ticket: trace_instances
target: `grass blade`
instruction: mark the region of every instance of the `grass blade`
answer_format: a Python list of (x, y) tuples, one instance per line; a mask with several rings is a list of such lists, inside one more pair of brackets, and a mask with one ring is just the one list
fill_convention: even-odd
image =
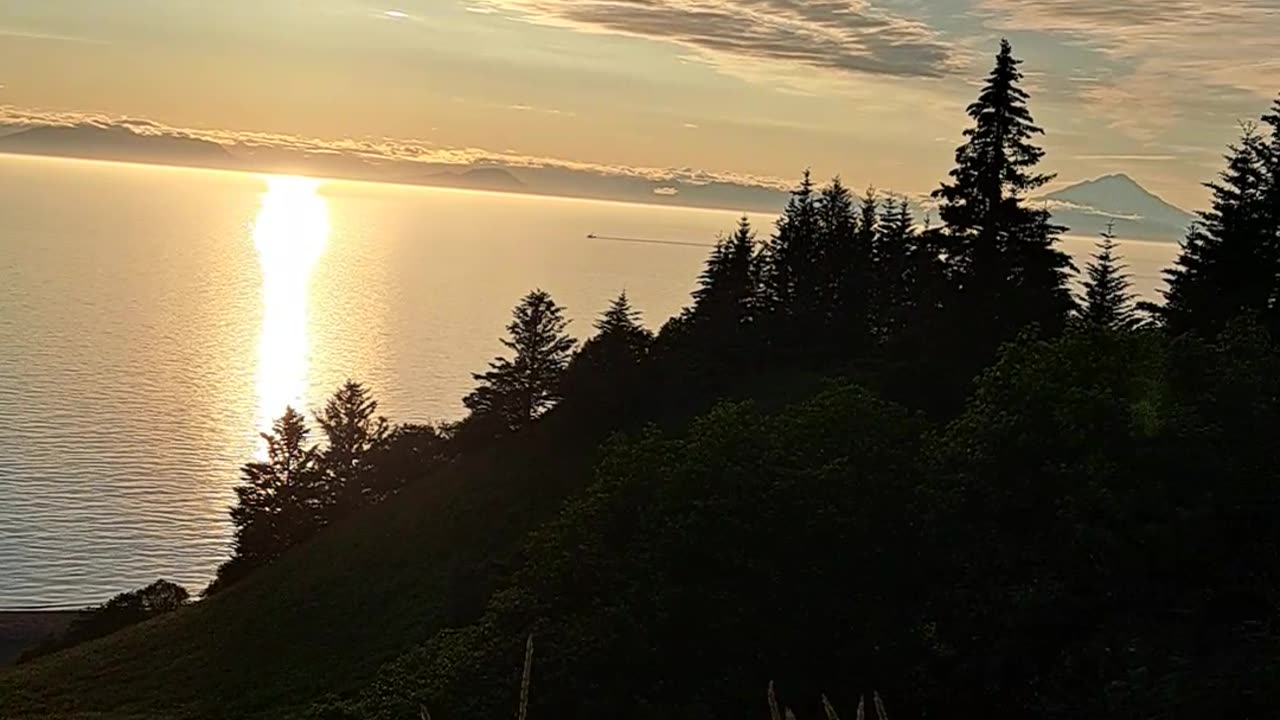
[(521, 683), (520, 700), (518, 716), (518, 720), (527, 720), (527, 714), (531, 677), (531, 670), (533, 658), (533, 644), (534, 636), (530, 634), (527, 641)]

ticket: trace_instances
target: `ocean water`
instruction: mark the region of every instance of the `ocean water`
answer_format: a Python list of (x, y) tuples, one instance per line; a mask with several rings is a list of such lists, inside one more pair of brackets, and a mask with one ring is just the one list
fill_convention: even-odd
[[(231, 531), (227, 517), (240, 465), (260, 451), (258, 433), (288, 405), (314, 410), (347, 377), (369, 384), (388, 418), (404, 423), (457, 419), (472, 376), (495, 354), (512, 306), (529, 290), (541, 286), (567, 307), (577, 337), (589, 335), (591, 319), (624, 289), (655, 328), (685, 305), (707, 251), (701, 247), (591, 239), (589, 235), (709, 244), (736, 224), (734, 212), (688, 209), (79, 161), (0, 156), (0, 609), (83, 606), (162, 577), (199, 591), (225, 556)], [(1177, 246), (1135, 242), (1122, 245), (1139, 291), (1150, 295)], [(1093, 240), (1069, 237), (1063, 245), (1075, 255), (1088, 254)], [(752, 216), (765, 233), (773, 218)]]

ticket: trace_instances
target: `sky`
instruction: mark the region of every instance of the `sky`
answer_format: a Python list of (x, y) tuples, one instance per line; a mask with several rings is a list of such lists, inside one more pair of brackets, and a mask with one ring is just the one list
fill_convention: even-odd
[(0, 119), (104, 117), (213, 134), (387, 148), (428, 157), (522, 156), (532, 163), (570, 163), (628, 173), (633, 167), (791, 183), (808, 166), (820, 179), (839, 174), (852, 185), (926, 194), (946, 175), (967, 120), (963, 111), (990, 67), (1001, 36), (1010, 39), (1024, 64), (1034, 115), (1046, 134), (1047, 166), (1065, 183), (1123, 171), (1172, 202), (1194, 209), (1204, 205), (1203, 183), (1220, 170), (1223, 148), (1240, 133), (1240, 122), (1261, 115), (1280, 89), (1280, 0), (658, 0), (0, 0)]

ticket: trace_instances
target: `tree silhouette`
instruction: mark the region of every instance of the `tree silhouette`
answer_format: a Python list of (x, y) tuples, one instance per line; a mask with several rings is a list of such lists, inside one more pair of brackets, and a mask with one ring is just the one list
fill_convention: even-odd
[(946, 227), (947, 258), (969, 316), (967, 322), (971, 331), (986, 333), (984, 357), (1030, 322), (1039, 323), (1046, 332), (1061, 328), (1074, 305), (1067, 279), (1074, 268), (1068, 255), (1056, 248), (1057, 234), (1064, 230), (1052, 224), (1048, 210), (1025, 207), (1025, 195), (1049, 182), (1053, 176), (1035, 171), (1045, 152), (1031, 141), (1044, 130), (1036, 126), (1027, 105), (1029, 96), (1019, 85), (1023, 77), (1008, 41), (1002, 41), (995, 65), (976, 101), (967, 108), (974, 125), (965, 131), (966, 142), (957, 149), (951, 179), (932, 194), (941, 202), (940, 215)]
[(161, 579), (139, 589), (118, 594), (101, 605), (80, 612), (63, 633), (46, 641), (24, 653), (18, 661), (23, 662), (96, 639), (159, 615), (171, 612), (184, 606), (190, 601), (190, 594), (185, 588), (175, 583)]
[[(916, 321), (924, 303), (921, 293), (925, 282), (923, 275), (928, 266), (923, 264), (920, 256), (922, 247), (906, 198), (883, 204), (876, 225), (877, 238), (875, 242), (875, 270), (881, 310), (877, 315), (876, 334), (883, 340), (896, 336), (908, 329)], [(940, 263), (935, 263), (939, 280), (945, 280)]]
[(796, 320), (804, 324), (816, 303), (814, 297), (820, 293), (821, 262), (818, 256), (819, 240), (819, 203), (810, 172), (806, 169), (799, 187), (794, 190), (783, 215), (779, 218), (774, 234), (762, 249), (762, 294), (763, 304), (771, 314), (785, 318), (783, 326), (795, 328)]
[(566, 369), (563, 384), (563, 393), (566, 399), (581, 399), (585, 405), (596, 404), (605, 412), (611, 413), (620, 411), (611, 400), (627, 397), (634, 392), (654, 340), (653, 333), (642, 325), (640, 312), (633, 307), (625, 291), (615, 298), (594, 324), (597, 334), (584, 343)]
[(1087, 268), (1087, 278), (1084, 284), (1084, 300), (1080, 313), (1081, 320), (1087, 324), (1110, 329), (1128, 329), (1134, 326), (1134, 296), (1130, 291), (1131, 285), (1129, 277), (1125, 272), (1126, 266), (1121, 263), (1116, 253), (1116, 239), (1113, 222), (1103, 234), (1097, 250)]
[(242, 469), (242, 483), (235, 489), (239, 502), (230, 512), (236, 530), (233, 546), (238, 559), (253, 566), (277, 557), (285, 549), (311, 534), (323, 521), (322, 510), (315, 491), (319, 478), (319, 450), (308, 442), (310, 433), (303, 415), (290, 407), (273, 424), (272, 432), (261, 435), (267, 443), (267, 460), (248, 463)]
[(475, 416), (495, 420), (507, 430), (517, 430), (526, 426), (559, 401), (562, 376), (569, 362), (575, 341), (565, 333), (568, 322), (563, 316), (563, 309), (557, 305), (548, 293), (539, 289), (528, 294), (514, 309), (512, 322), (507, 327), (509, 337), (502, 340), (503, 345), (515, 353), (513, 358), (500, 357), (491, 362), (489, 372), (473, 375), (480, 385), (464, 399), (464, 404)]
[(366, 481), (370, 479), (366, 471), (370, 454), (384, 445), (387, 440), (390, 430), (387, 420), (377, 415), (378, 404), (366, 387), (352, 380), (347, 380), (335, 393), (315, 418), (326, 438), (326, 446), (318, 461), (322, 471), (320, 480), (321, 504), (333, 515), (347, 513), (366, 503), (366, 495), (371, 491)]
[(755, 234), (748, 219), (743, 215), (733, 235), (719, 242), (710, 254), (693, 295), (694, 300), (693, 317), (703, 341), (710, 344), (731, 343), (740, 337), (743, 330), (754, 318), (757, 284), (753, 264), (756, 243)]
[[(821, 252), (817, 259), (823, 271), (818, 282), (819, 295), (813, 300), (812, 314), (817, 315), (812, 332), (821, 334), (811, 342), (839, 355), (846, 356), (867, 348), (871, 334), (870, 326), (873, 290), (873, 238), (869, 236), (866, 225), (859, 220), (853, 195), (837, 176), (821, 192), (819, 198), (819, 233)], [(864, 221), (869, 202), (874, 213), (875, 196), (869, 194), (862, 207)], [(869, 225), (874, 233), (874, 221)]]
[(1271, 229), (1271, 236), (1263, 241), (1270, 245), (1272, 257), (1276, 258), (1277, 275), (1273, 281), (1264, 321), (1273, 333), (1280, 337), (1280, 98), (1277, 98), (1269, 112), (1263, 115), (1262, 120), (1269, 130), (1271, 142), (1264, 147), (1264, 162), (1266, 169), (1267, 199), (1265, 205), (1265, 225)]
[(1167, 289), (1163, 293), (1166, 303), (1157, 311), (1173, 332), (1196, 332), (1212, 338), (1224, 329), (1232, 319), (1243, 314), (1258, 314), (1276, 331), (1274, 299), (1277, 293), (1277, 276), (1280, 272), (1280, 251), (1274, 213), (1269, 204), (1274, 198), (1268, 165), (1269, 148), (1255, 127), (1247, 126), (1240, 140), (1229, 148), (1226, 167), (1217, 181), (1207, 185), (1212, 193), (1211, 209), (1201, 212), (1199, 220), (1189, 233), (1173, 268), (1166, 270)]

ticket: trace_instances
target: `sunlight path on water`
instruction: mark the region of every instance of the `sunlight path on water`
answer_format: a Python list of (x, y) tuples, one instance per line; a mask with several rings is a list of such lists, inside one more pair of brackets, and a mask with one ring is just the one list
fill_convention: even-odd
[[(307, 385), (309, 347), (307, 317), (312, 273), (327, 244), (330, 228), (327, 203), (317, 193), (318, 181), (297, 177), (267, 177), (268, 190), (261, 198), (261, 206), (252, 232), (262, 271), (263, 322), (259, 345), (256, 384), (258, 404), (256, 421), (259, 431), (269, 431), (272, 423), (290, 404), (302, 412)], [(265, 457), (265, 443), (259, 443), (258, 454), (260, 459)]]

